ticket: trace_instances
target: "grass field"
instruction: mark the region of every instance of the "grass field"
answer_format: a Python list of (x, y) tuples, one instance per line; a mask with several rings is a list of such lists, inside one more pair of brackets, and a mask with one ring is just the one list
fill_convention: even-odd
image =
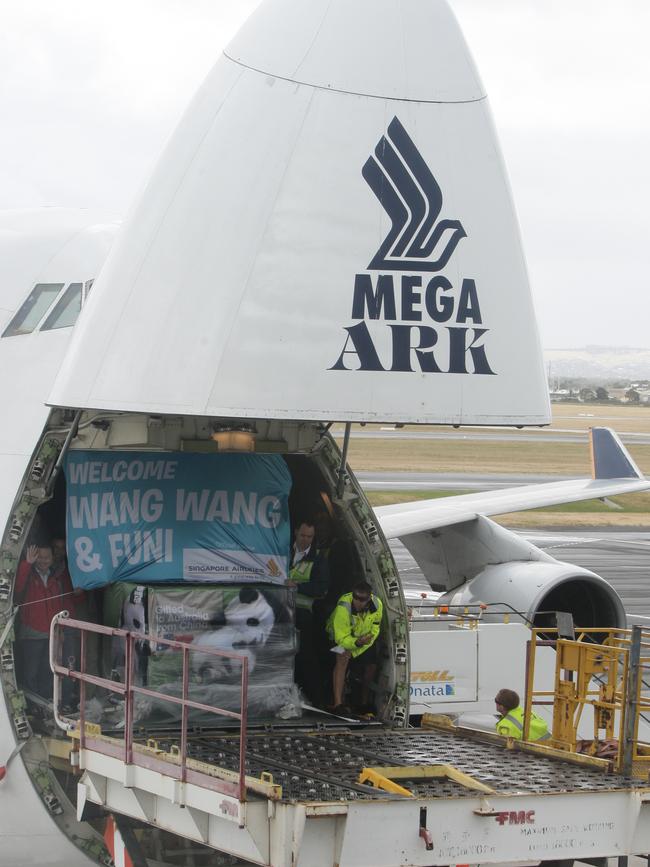
[[(369, 439), (353, 438), (350, 443), (349, 462), (354, 471), (403, 471), (440, 473), (549, 474), (576, 476), (588, 476), (591, 472), (589, 449), (586, 444), (557, 442), (551, 438), (539, 442), (491, 441), (463, 440), (463, 429), (435, 427), (436, 431), (450, 430), (450, 440)], [(622, 508), (614, 510), (599, 500), (501, 516), (498, 522), (513, 526), (650, 527), (650, 492), (612, 499)], [(593, 406), (581, 404), (553, 404), (553, 429), (583, 431), (594, 425), (609, 426), (620, 432), (650, 433), (650, 408), (627, 406)], [(459, 492), (371, 491), (370, 498), (374, 505), (451, 495)], [(631, 455), (645, 474), (650, 475), (650, 445), (627, 446)], [(472, 433), (480, 432), (481, 428), (471, 428)], [(413, 426), (414, 431), (424, 429)]]
[[(509, 527), (609, 527), (650, 529), (650, 492), (609, 498), (615, 504), (615, 508), (599, 499), (531, 510), (527, 512), (507, 513), (496, 518), (497, 522)], [(378, 506), (420, 500), (444, 498), (472, 491), (402, 491), (392, 490), (390, 491), (370, 491), (367, 496), (373, 506)]]
[(552, 404), (553, 420), (550, 429), (586, 430), (594, 424), (600, 424), (613, 428), (619, 432), (638, 433), (650, 433), (650, 406), (646, 405), (642, 406), (622, 405), (618, 406), (602, 405), (594, 405), (575, 403)]
[[(349, 461), (354, 471), (389, 471), (438, 472), (551, 474), (585, 476), (591, 473), (589, 450), (587, 444), (547, 441), (538, 443), (524, 442), (463, 440), (461, 431), (457, 431), (458, 440), (443, 440), (373, 439), (353, 438), (350, 444)], [(644, 473), (650, 474), (650, 445), (629, 446), (630, 453)]]
[[(597, 425), (611, 427), (620, 433), (650, 433), (650, 405), (609, 405), (574, 403), (553, 403), (551, 407), (552, 411), (552, 423), (544, 429), (532, 428), (528, 430), (542, 433), (547, 430), (558, 430), (579, 432), (588, 430), (592, 426)], [(494, 427), (467, 427), (456, 430), (450, 426), (406, 425), (403, 430), (434, 430), (440, 432), (446, 431), (457, 434), (462, 434), (463, 430), (470, 430), (474, 433), (494, 433)], [(336, 425), (335, 430), (342, 435), (343, 425)], [(369, 429), (381, 427), (379, 425), (367, 425)]]

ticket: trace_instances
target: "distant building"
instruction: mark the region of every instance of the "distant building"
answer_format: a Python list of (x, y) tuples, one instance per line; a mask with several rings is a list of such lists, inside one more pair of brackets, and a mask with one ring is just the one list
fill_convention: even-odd
[(630, 404), (641, 404), (645, 405), (650, 404), (650, 388), (643, 388), (634, 384), (623, 387), (613, 387), (609, 389), (609, 393), (610, 399), (623, 403)]
[(574, 394), (573, 390), (567, 389), (555, 389), (553, 390), (549, 389), (549, 396), (551, 401), (567, 401), (573, 399), (575, 395)]
[(609, 390), (609, 395), (611, 400), (619, 401), (623, 403), (628, 402), (626, 395), (630, 387), (625, 387), (621, 388), (611, 387)]

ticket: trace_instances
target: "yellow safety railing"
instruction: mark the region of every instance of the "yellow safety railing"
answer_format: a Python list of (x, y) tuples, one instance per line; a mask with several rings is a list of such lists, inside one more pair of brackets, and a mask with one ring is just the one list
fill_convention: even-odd
[[(650, 770), (650, 745), (639, 742), (638, 732), (640, 716), (646, 713), (650, 720), (650, 631), (636, 626), (632, 629), (579, 629), (574, 640), (559, 637), (556, 629), (545, 627), (534, 630), (528, 647), (524, 712), (524, 741), (527, 737), (534, 705), (553, 705), (552, 738), (549, 745), (564, 751), (582, 752), (611, 759), (616, 770), (623, 773), (646, 776)], [(536, 657), (539, 648), (552, 646), (557, 653), (553, 689), (535, 689)], [(588, 708), (594, 717), (589, 738), (579, 738), (578, 730)]]

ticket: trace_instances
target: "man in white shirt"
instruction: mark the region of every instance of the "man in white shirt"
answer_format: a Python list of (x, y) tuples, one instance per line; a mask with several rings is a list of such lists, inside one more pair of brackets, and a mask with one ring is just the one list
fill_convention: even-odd
[(300, 650), (296, 657), (295, 666), (295, 680), (314, 704), (321, 704), (323, 700), (322, 693), (323, 677), (320, 672), (319, 653), (319, 640), (321, 630), (315, 627), (313, 608), (315, 602), (325, 597), (329, 587), (329, 574), (327, 556), (318, 552), (314, 522), (305, 518), (299, 522), (295, 528), (287, 586), (295, 588), (296, 625), (300, 638)]
[[(293, 570), (297, 565), (307, 558), (307, 561), (311, 560), (313, 562), (314, 558), (311, 554), (311, 549), (315, 539), (315, 525), (307, 521), (302, 521), (295, 530), (294, 541), (292, 548), (292, 552), (290, 568), (290, 578)], [(315, 549), (313, 553), (315, 555)]]

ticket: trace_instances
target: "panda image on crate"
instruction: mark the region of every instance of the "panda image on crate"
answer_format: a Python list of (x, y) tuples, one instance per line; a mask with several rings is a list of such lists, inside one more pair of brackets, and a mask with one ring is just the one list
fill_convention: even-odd
[[(130, 629), (145, 615), (144, 631), (150, 636), (148, 642), (137, 642), (135, 669), (136, 677), (149, 688), (163, 694), (180, 697), (182, 688), (182, 652), (156, 641), (156, 636), (189, 644), (189, 698), (199, 703), (239, 712), (241, 700), (241, 662), (235, 658), (210, 654), (210, 650), (243, 656), (248, 660), (248, 713), (251, 718), (279, 715), (286, 718), (300, 716), (302, 699), (294, 682), (294, 662), (297, 646), (294, 610), (290, 593), (286, 588), (270, 585), (233, 585), (208, 588), (204, 585), (148, 586), (144, 595), (131, 583), (112, 584), (105, 592), (105, 613), (121, 622), (113, 623)], [(169, 722), (180, 720), (180, 707), (164, 700), (138, 697), (135, 703), (136, 719)], [(221, 724), (225, 718), (191, 710), (190, 723)]]
[[(244, 655), (248, 661), (248, 673), (250, 677), (254, 671), (258, 655), (262, 651), (268, 640), (275, 624), (275, 614), (272, 607), (262, 592), (252, 587), (243, 587), (239, 592), (238, 596), (229, 602), (224, 611), (225, 626), (205, 632), (195, 637), (192, 643), (192, 648), (201, 648)], [(222, 681), (233, 676), (240, 677), (241, 663), (236, 659), (193, 652), (191, 662), (192, 671), (202, 683), (212, 683)]]

